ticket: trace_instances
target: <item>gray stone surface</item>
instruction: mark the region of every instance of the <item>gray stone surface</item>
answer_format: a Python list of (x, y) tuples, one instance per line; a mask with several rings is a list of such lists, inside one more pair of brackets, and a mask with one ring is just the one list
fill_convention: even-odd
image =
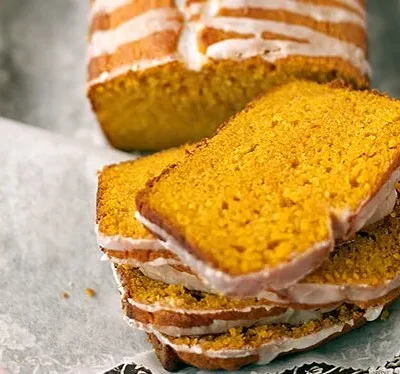
[(94, 126), (95, 121), (85, 96), (86, 58), (86, 47), (88, 0), (2, 0), (0, 6), (0, 115), (45, 128), (51, 129), (69, 135), (80, 129)]
[[(38, 126), (55, 130), (68, 135), (80, 130), (94, 126), (95, 121), (85, 97), (86, 32), (87, 28), (88, 0), (1, 0), (0, 5), (0, 115)], [(369, 10), (370, 54), (374, 71), (373, 86), (400, 98), (400, 0), (370, 0), (368, 4)]]

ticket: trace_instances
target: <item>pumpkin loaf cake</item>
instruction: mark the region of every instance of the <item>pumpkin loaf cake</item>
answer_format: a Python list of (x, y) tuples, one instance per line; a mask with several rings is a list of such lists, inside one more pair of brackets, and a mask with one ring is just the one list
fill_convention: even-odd
[[(362, 307), (366, 307), (380, 303), (393, 294), (398, 294), (400, 289), (400, 204), (398, 200), (394, 211), (377, 223), (361, 230), (356, 235), (350, 242), (337, 245), (320, 267), (316, 269), (297, 283), (283, 290), (273, 292), (269, 290), (263, 290), (254, 296), (280, 304), (292, 306), (296, 304), (320, 306), (337, 302), (349, 302), (354, 303)], [(145, 274), (151, 278), (166, 281), (171, 284), (183, 284), (191, 290), (203, 292), (214, 292), (211, 286), (205, 283), (188, 267), (176, 260), (159, 253), (158, 261), (147, 261), (135, 263), (141, 270)], [(118, 258), (113, 261), (118, 262)]]
[[(107, 258), (113, 262), (140, 268), (141, 272), (150, 278), (171, 284), (183, 285), (190, 290), (204, 292), (213, 292), (212, 287), (204, 282), (171, 251), (167, 249), (135, 219), (135, 195), (145, 184), (148, 177), (152, 177), (171, 162), (178, 162), (194, 147), (185, 149), (176, 149), (158, 153), (144, 158), (106, 167), (99, 175), (97, 212), (98, 222), (98, 241)], [(297, 283), (278, 293), (266, 290), (260, 291), (256, 296), (262, 299), (285, 305), (298, 304), (317, 306), (346, 301), (365, 307), (376, 304), (376, 300), (383, 298), (400, 288), (400, 221), (400, 205), (398, 201), (393, 211), (377, 223), (358, 232), (353, 240), (348, 243), (337, 245), (320, 267)], [(390, 211), (393, 202), (389, 202), (385, 211)], [(107, 246), (114, 249), (106, 249)]]
[(279, 305), (263, 299), (230, 297), (211, 293), (193, 291), (186, 288), (183, 284), (175, 285), (151, 279), (142, 274), (140, 270), (124, 265), (115, 265), (115, 270), (116, 279), (122, 294), (122, 303), (125, 316), (132, 325), (149, 330), (153, 329), (171, 336), (194, 336), (226, 332), (233, 327), (246, 327), (256, 325), (284, 323), (291, 324), (299, 324), (319, 317), (324, 313), (336, 308), (341, 304), (333, 303), (319, 307), (313, 307), (298, 305)]
[(400, 179), (400, 102), (374, 92), (355, 91), (335, 85), (324, 85), (303, 81), (297, 81), (272, 90), (227, 122), (213, 138), (206, 140), (181, 162), (168, 168), (159, 176), (153, 179), (136, 197), (138, 211), (136, 218), (151, 231), (165, 241), (168, 248), (172, 250), (191, 268), (217, 290), (225, 294), (246, 295), (256, 294), (264, 289), (285, 289), (296, 283), (324, 261), (334, 247), (335, 239), (347, 240), (366, 225), (382, 217), (381, 206), (392, 209), (387, 202), (394, 204), (395, 184)]
[(368, 76), (366, 18), (364, 0), (264, 0), (181, 0), (92, 0), (89, 36), (89, 56), (87, 94), (101, 126), (110, 143), (121, 150), (155, 150), (198, 140), (213, 133), (217, 126), (255, 97), (277, 85), (300, 78), (324, 83), (339, 77), (357, 89), (368, 86)]
[(248, 328), (231, 328), (227, 333), (216, 335), (211, 335), (196, 337), (174, 337), (165, 335), (155, 331), (149, 331), (149, 338), (160, 361), (167, 370), (174, 371), (186, 365), (191, 365), (203, 369), (213, 370), (217, 369), (236, 370), (244, 366), (252, 364), (267, 364), (276, 358), (285, 354), (309, 350), (314, 348), (345, 333), (379, 317), (385, 305), (381, 305), (373, 310), (365, 310), (349, 305), (343, 305), (335, 310), (325, 313), (318, 319), (311, 320), (300, 325), (278, 324), (255, 326)]

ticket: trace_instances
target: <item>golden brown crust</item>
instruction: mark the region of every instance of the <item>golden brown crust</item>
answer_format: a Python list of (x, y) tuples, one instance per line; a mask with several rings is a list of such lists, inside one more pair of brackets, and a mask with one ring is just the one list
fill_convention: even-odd
[(181, 361), (172, 348), (166, 345), (161, 344), (157, 338), (152, 334), (147, 334), (149, 342), (153, 345), (156, 355), (162, 365), (167, 371), (174, 372), (178, 371), (188, 365)]

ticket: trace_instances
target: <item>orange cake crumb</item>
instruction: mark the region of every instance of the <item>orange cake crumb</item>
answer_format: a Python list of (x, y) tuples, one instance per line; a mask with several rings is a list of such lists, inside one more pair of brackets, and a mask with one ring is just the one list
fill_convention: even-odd
[(70, 294), (67, 292), (63, 292), (61, 295), (62, 298), (65, 299), (69, 299), (70, 298)]
[(377, 192), (400, 163), (400, 102), (373, 92), (357, 91), (302, 81), (298, 81), (273, 90), (226, 123), (215, 136), (206, 142), (176, 167), (171, 167), (139, 193), (137, 199), (138, 209), (142, 215), (172, 235), (185, 249), (213, 267), (233, 275), (249, 274), (267, 268), (272, 269), (301, 255), (315, 246), (330, 248), (333, 242), (332, 217), (339, 221), (341, 215), (347, 212), (355, 215), (359, 208)]
[(175, 285), (169, 284), (146, 277), (137, 269), (124, 265), (115, 265), (127, 295), (138, 302), (150, 305), (157, 303), (163, 306), (182, 308), (196, 310), (210, 310), (239, 309), (251, 306), (257, 307), (269, 304), (267, 301), (254, 298), (242, 298), (228, 297), (221, 295), (189, 290), (182, 285)]
[(95, 297), (96, 296), (96, 292), (91, 288), (86, 288), (85, 291), (86, 295), (91, 298)]
[(146, 239), (154, 237), (133, 217), (136, 210), (135, 198), (138, 191), (146, 184), (147, 180), (161, 173), (164, 168), (184, 158), (184, 155), (194, 146), (182, 146), (184, 147), (169, 150), (135, 160), (125, 162), (107, 167), (102, 170), (99, 175), (97, 198), (97, 222), (99, 232), (104, 235), (119, 235), (132, 238)]

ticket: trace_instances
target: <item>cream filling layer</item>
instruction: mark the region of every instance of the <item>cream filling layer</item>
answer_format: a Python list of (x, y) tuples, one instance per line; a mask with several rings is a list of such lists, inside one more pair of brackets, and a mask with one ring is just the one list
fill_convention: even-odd
[(210, 325), (196, 326), (189, 328), (183, 328), (171, 325), (167, 326), (156, 325), (149, 323), (145, 324), (125, 316), (126, 321), (132, 326), (137, 327), (148, 330), (156, 330), (164, 334), (177, 337), (215, 334), (227, 332), (231, 328), (257, 326), (271, 324), (288, 324), (297, 325), (302, 324), (314, 319), (320, 319), (324, 313), (334, 310), (336, 308), (332, 308), (328, 310), (316, 310), (312, 311), (306, 310), (299, 310), (287, 309), (286, 312), (279, 315), (266, 317), (255, 319), (248, 319), (226, 320), (214, 319)]
[(255, 296), (265, 289), (280, 290), (289, 288), (300, 280), (323, 261), (334, 246), (334, 238), (348, 238), (367, 224), (375, 221), (383, 215), (386, 215), (393, 211), (395, 201), (394, 194), (397, 196), (395, 185), (400, 179), (400, 168), (397, 168), (375, 195), (364, 201), (356, 212), (345, 210), (331, 212), (335, 219), (329, 222), (330, 240), (318, 243), (294, 259), (273, 269), (266, 269), (246, 275), (234, 276), (217, 269), (195, 257), (171, 235), (144, 217), (139, 212), (135, 212), (136, 219), (140, 222), (150, 231), (154, 233), (162, 239), (161, 243), (168, 249), (172, 250), (182, 261), (194, 271), (207, 286), (212, 284), (213, 288), (221, 293), (242, 296)]
[[(203, 350), (200, 345), (193, 345), (189, 347), (188, 345), (180, 345), (172, 343), (168, 338), (154, 328), (135, 322), (136, 326), (141, 329), (154, 334), (160, 342), (171, 347), (178, 352), (188, 352), (206, 356), (212, 358), (219, 358), (223, 359), (245, 357), (252, 355), (259, 355), (260, 357), (258, 364), (267, 364), (281, 354), (295, 350), (301, 350), (313, 347), (317, 345), (336, 333), (341, 333), (347, 324), (349, 326), (354, 326), (355, 320), (351, 319), (343, 323), (339, 323), (327, 328), (321, 330), (316, 333), (307, 335), (301, 338), (294, 339), (292, 338), (282, 338), (271, 341), (257, 348), (253, 348), (249, 346), (241, 349)], [(366, 310), (364, 318), (370, 321), (378, 318), (384, 306), (380, 306), (375, 308)]]

